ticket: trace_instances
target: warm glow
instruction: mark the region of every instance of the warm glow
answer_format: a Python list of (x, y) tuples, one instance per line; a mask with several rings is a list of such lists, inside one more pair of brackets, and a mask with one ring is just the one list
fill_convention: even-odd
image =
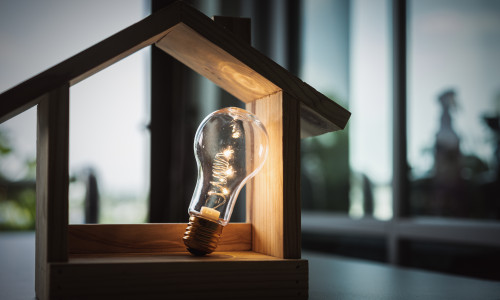
[(247, 67), (237, 63), (233, 63), (225, 61), (221, 61), (218, 66), (220, 71), (221, 71), (220, 75), (227, 81), (250, 93), (261, 95), (265, 95), (269, 94), (271, 88), (274, 91), (279, 90), (275, 85), (259, 74), (254, 72), (250, 73)]
[(230, 158), (234, 152), (232, 149), (227, 149), (223, 151), (223, 155), (227, 158)]
[(235, 139), (240, 137), (241, 135), (241, 133), (236, 122), (236, 120), (233, 120), (232, 124), (230, 125), (232, 129), (232, 138), (236, 138)]
[(201, 215), (207, 218), (212, 220), (217, 221), (220, 215), (220, 212), (214, 209), (207, 207), (203, 206), (200, 211)]

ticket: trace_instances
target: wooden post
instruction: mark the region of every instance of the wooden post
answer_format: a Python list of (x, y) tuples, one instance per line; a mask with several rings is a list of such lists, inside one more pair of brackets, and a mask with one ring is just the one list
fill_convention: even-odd
[(299, 102), (286, 93), (282, 91), (247, 104), (247, 109), (255, 114), (264, 124), (268, 132), (270, 141), (268, 158), (263, 168), (252, 181), (247, 184), (247, 198), (250, 202), (247, 217), (252, 226), (252, 249), (257, 252), (281, 258), (301, 258), (300, 224), (300, 115)]
[(68, 215), (68, 187), (69, 183), (68, 160), (69, 136), (69, 83), (58, 88), (41, 96), (37, 111), (37, 159), (36, 192), (37, 197), (36, 210), (36, 263), (35, 288), (38, 299), (49, 299), (50, 275), (49, 262), (64, 262), (68, 260), (67, 241)]

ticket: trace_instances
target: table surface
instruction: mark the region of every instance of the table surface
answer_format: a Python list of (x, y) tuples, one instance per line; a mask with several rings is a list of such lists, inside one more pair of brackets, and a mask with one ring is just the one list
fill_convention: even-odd
[[(334, 299), (346, 300), (379, 299), (402, 299), (406, 300), (421, 299), (451, 299), (455, 300), (466, 299), (485, 299), (500, 300), (500, 282), (480, 280), (411, 269), (398, 268), (383, 264), (305, 251), (302, 256), (309, 260), (309, 299), (315, 300)], [(26, 233), (0, 233), (0, 300), (34, 299), (35, 237), (34, 232)]]

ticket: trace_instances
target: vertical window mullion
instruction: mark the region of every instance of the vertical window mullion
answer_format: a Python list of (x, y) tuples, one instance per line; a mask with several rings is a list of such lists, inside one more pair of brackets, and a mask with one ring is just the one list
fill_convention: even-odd
[(406, 97), (407, 87), (406, 58), (407, 42), (406, 38), (407, 26), (407, 5), (406, 0), (392, 0), (392, 36), (393, 78), (392, 82), (393, 90), (393, 192), (393, 216), (391, 229), (388, 238), (389, 243), (388, 252), (389, 261), (393, 264), (398, 264), (401, 256), (396, 227), (399, 220), (407, 215), (408, 196), (408, 174), (407, 151), (407, 140), (406, 135), (407, 131), (406, 118)]

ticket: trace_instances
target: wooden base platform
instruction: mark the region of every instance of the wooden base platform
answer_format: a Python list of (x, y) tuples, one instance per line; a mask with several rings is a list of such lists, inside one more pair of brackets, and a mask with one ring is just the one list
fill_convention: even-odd
[(68, 262), (48, 264), (50, 280), (50, 299), (281, 299), (308, 299), (308, 261), (301, 259), (282, 259), (257, 253), (252, 251), (231, 251), (229, 252), (215, 252), (204, 257), (196, 257), (186, 252), (179, 252), (166, 254), (86, 254), (70, 255)]

